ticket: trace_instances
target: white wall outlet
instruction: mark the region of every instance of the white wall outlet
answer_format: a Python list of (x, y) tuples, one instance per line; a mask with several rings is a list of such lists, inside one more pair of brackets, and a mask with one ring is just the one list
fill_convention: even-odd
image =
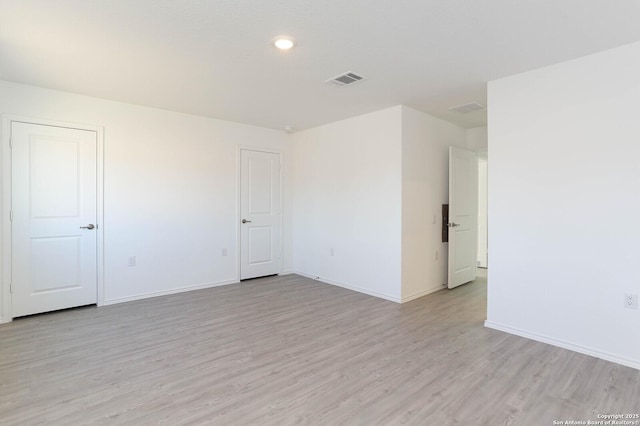
[(222, 256), (227, 256), (228, 254), (227, 248), (222, 248), (221, 253)]
[(629, 309), (638, 309), (638, 295), (636, 294), (625, 294), (624, 297), (624, 306)]
[(334, 256), (334, 248), (330, 248), (330, 256)]
[(130, 256), (128, 259), (128, 266), (136, 266), (136, 256)]

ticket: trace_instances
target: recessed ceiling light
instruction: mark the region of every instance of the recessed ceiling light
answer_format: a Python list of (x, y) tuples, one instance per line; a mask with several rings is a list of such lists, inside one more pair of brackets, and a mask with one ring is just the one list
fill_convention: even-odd
[(278, 49), (283, 50), (288, 50), (294, 47), (296, 43), (295, 44), (295, 40), (293, 37), (287, 36), (282, 35), (274, 38), (273, 43)]

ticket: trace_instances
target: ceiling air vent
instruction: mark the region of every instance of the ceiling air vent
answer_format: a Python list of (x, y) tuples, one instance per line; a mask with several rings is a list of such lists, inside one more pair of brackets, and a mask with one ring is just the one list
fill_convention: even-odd
[(466, 114), (475, 111), (484, 110), (486, 107), (483, 105), (476, 102), (473, 102), (465, 104), (449, 108), (449, 110), (464, 114)]
[(353, 72), (347, 72), (327, 80), (324, 82), (338, 86), (345, 86), (352, 85), (367, 79), (365, 77), (357, 74)]

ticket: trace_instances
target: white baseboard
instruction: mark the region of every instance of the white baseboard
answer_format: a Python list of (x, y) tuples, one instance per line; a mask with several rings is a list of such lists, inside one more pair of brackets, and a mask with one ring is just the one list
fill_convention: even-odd
[(361, 293), (380, 298), (390, 301), (398, 303), (402, 303), (401, 299), (397, 297), (374, 291), (369, 290), (364, 288), (352, 285), (343, 283), (336, 281), (297, 271), (293, 271), (293, 273), (322, 282), (323, 283), (332, 285), (340, 287)]
[(487, 320), (484, 324), (486, 327), (527, 338), (533, 340), (570, 350), (580, 353), (616, 363), (640, 370), (640, 360), (636, 360), (623, 357), (603, 351), (579, 345), (566, 341), (530, 332), (498, 323), (492, 322)]
[(12, 322), (12, 318), (0, 317), (0, 324), (8, 323)]
[(280, 273), (278, 274), (280, 275), (290, 275), (296, 273), (292, 270), (286, 270), (288, 271), (284, 271)]
[(441, 290), (445, 288), (446, 287), (440, 286), (435, 287), (415, 293), (411, 295), (404, 297), (401, 299), (401, 303), (405, 303), (416, 299), (436, 292)]
[(190, 291), (203, 289), (227, 285), (239, 283), (239, 280), (228, 280), (230, 281), (225, 281), (195, 285), (156, 292), (144, 293), (126, 297), (113, 299), (105, 300), (102, 306), (110, 305), (149, 298), (168, 295)]

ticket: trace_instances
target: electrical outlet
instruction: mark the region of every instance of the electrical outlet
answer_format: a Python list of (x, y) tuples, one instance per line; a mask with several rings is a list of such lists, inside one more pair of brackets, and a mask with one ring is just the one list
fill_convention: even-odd
[(130, 256), (128, 259), (128, 266), (136, 266), (136, 257), (134, 256)]
[(624, 304), (625, 308), (632, 309), (638, 309), (638, 295), (636, 294), (625, 294), (624, 297)]
[(226, 256), (228, 255), (227, 248), (222, 248), (221, 253), (222, 256)]

